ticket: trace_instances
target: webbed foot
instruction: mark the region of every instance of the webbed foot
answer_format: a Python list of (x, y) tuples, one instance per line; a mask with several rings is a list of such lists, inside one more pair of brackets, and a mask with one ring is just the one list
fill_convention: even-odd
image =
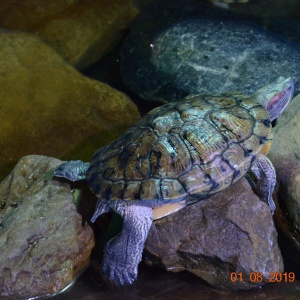
[(122, 252), (127, 250), (123, 249), (125, 245), (116, 245), (123, 242), (117, 237), (116, 239), (112, 239), (106, 246), (106, 250), (104, 256), (102, 266), (102, 270), (103, 274), (109, 281), (118, 286), (126, 285), (130, 285), (136, 280), (138, 272), (138, 266), (139, 260), (133, 260), (130, 262), (120, 261), (122, 260), (117, 254), (117, 258), (115, 254)]
[(133, 205), (113, 209), (124, 218), (123, 227), (121, 233), (106, 244), (104, 251), (104, 255), (102, 267), (103, 273), (106, 278), (113, 283), (120, 286), (123, 285), (132, 284), (137, 277), (138, 271), (138, 265), (141, 261), (144, 244), (153, 220), (153, 215), (152, 208)]

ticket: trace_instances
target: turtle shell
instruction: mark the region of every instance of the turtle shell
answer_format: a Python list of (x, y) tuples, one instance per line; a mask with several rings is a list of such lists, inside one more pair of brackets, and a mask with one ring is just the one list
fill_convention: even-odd
[(166, 104), (153, 110), (116, 140), (106, 146), (99, 149), (92, 158), (90, 167), (87, 174), (89, 185), (93, 192), (102, 200), (126, 200), (149, 201), (153, 207), (182, 200), (193, 201), (205, 198), (226, 188), (244, 176), (251, 166), (257, 155), (268, 140), (271, 132), (271, 124), (268, 113), (265, 108), (257, 103), (252, 99), (237, 93), (230, 93), (219, 96), (195, 96), (180, 102)]

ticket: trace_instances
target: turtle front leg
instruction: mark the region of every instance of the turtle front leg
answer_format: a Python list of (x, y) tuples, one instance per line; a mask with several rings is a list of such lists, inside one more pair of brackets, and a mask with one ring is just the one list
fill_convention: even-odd
[(152, 208), (148, 207), (128, 204), (124, 206), (123, 205), (112, 207), (111, 208), (123, 217), (124, 220), (122, 229), (119, 235), (110, 240), (106, 245), (104, 251), (104, 255), (102, 269), (106, 278), (117, 285), (132, 284), (137, 277), (138, 269), (138, 265), (142, 258), (142, 254), (145, 242), (153, 220), (153, 215)]
[(261, 154), (260, 154), (252, 166), (251, 169), (257, 179), (257, 191), (259, 195), (261, 200), (268, 204), (273, 215), (276, 208), (275, 204), (272, 197), (272, 194), (274, 190), (276, 182), (276, 174), (275, 169), (272, 163), (265, 155)]

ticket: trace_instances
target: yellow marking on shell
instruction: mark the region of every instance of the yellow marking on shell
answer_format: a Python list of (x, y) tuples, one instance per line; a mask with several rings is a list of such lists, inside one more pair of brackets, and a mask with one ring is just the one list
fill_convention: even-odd
[(124, 191), (124, 197), (123, 195), (124, 200), (140, 200), (140, 194), (139, 196), (140, 191), (140, 187), (141, 183), (140, 181), (128, 181), (126, 187)]
[(255, 120), (259, 121), (267, 119), (269, 119), (269, 115), (266, 109), (262, 106), (258, 106), (251, 108), (249, 111), (252, 116), (253, 116)]
[(216, 157), (213, 162), (201, 166), (202, 170), (207, 174), (210, 176), (211, 180), (215, 181), (216, 184), (217, 182), (217, 186), (210, 190), (208, 194), (212, 194), (223, 190), (230, 186), (233, 178), (234, 172), (226, 162), (219, 157)]
[(235, 99), (228, 94), (229, 95), (224, 94), (224, 96), (204, 96), (205, 100), (214, 106), (214, 108), (228, 108), (236, 105), (236, 103)]
[(228, 162), (230, 165), (235, 171), (235, 176), (233, 180), (233, 182), (235, 182), (239, 179), (244, 176), (245, 170), (244, 171), (244, 166), (246, 163), (247, 158), (245, 158), (244, 153), (244, 151), (240, 145), (236, 144), (232, 144), (224, 153), (223, 156)]
[(211, 182), (199, 165), (196, 165), (192, 167), (190, 171), (183, 175), (179, 178), (180, 182), (182, 183), (189, 195), (193, 196), (194, 197), (200, 197), (205, 195), (210, 191), (212, 187), (212, 183)]
[(212, 121), (222, 134), (224, 134), (229, 140), (239, 142), (251, 136), (254, 120), (249, 114), (247, 110), (238, 106), (225, 110), (217, 110), (213, 112), (209, 115), (210, 120)]
[(102, 198), (104, 200), (109, 200), (109, 195), (111, 191), (112, 186), (112, 182), (108, 180), (104, 180), (101, 182), (101, 186), (99, 194), (97, 194), (97, 196)]
[(270, 140), (265, 144), (264, 145), (261, 150), (261, 153), (265, 155), (267, 155), (270, 149), (272, 144), (272, 140)]
[(160, 180), (158, 179), (150, 178), (143, 181), (142, 180), (140, 194), (140, 198), (144, 200), (150, 200), (154, 199), (159, 198), (161, 197), (160, 192)]
[(182, 201), (180, 202), (167, 205), (166, 205), (159, 207), (153, 209), (153, 214), (154, 220), (156, 220), (164, 217), (174, 213), (178, 211), (186, 206), (186, 202), (184, 201)]
[(186, 194), (186, 193), (180, 182), (178, 180), (170, 179), (162, 179), (161, 182), (161, 186), (162, 198), (165, 200), (169, 200), (179, 198), (179, 197), (182, 198), (187, 195)]
[(259, 153), (262, 147), (262, 145), (261, 145), (258, 137), (254, 135), (251, 135), (250, 138), (247, 139), (243, 142), (239, 144), (246, 150), (250, 152), (255, 155), (257, 154), (255, 153)]
[(109, 200), (118, 200), (123, 198), (124, 188), (124, 181), (120, 181), (113, 183), (111, 187), (111, 191), (109, 195)]
[(207, 122), (202, 122), (200, 127), (192, 122), (189, 122), (186, 127), (183, 127), (183, 131), (186, 131), (186, 139), (196, 150), (199, 154), (204, 163), (208, 163), (213, 160), (215, 156), (223, 152), (227, 147), (227, 143), (224, 139), (221, 133), (211, 124)]
[(261, 137), (269, 138), (268, 137), (270, 134), (272, 129), (271, 125), (270, 127), (268, 127), (264, 124), (261, 122), (256, 122), (256, 123), (253, 129), (253, 133)]
[(162, 135), (165, 132), (170, 132), (173, 128), (177, 127), (181, 127), (183, 123), (183, 121), (181, 120), (179, 112), (175, 111), (170, 111), (168, 112), (167, 112), (161, 116), (156, 117), (152, 122), (152, 125), (155, 131), (158, 135)]

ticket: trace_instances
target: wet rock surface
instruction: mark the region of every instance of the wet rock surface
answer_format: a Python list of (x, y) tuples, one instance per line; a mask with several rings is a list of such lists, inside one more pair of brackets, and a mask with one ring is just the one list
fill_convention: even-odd
[(56, 157), (60, 158), (64, 156), (68, 158), (72, 155), (70, 151), (74, 151), (76, 159), (88, 159), (96, 149), (112, 140), (118, 136), (139, 119), (139, 114), (137, 108), (129, 98), (122, 93), (113, 89), (107, 85), (88, 78), (79, 73), (62, 59), (54, 50), (46, 45), (38, 38), (32, 34), (13, 31), (1, 30), (0, 35), (1, 44), (0, 59), (0, 91), (1, 105), (0, 116), (1, 120), (0, 129), (0, 164), (2, 177), (6, 166), (12, 167), (20, 157), (33, 153)]
[(278, 191), (279, 195), (283, 202), (289, 216), (293, 221), (293, 226), (300, 234), (300, 160), (294, 160), (287, 157), (282, 157), (275, 161), (275, 165), (277, 173)]
[(52, 46), (67, 62), (79, 69), (86, 67), (99, 59), (115, 46), (120, 41), (131, 22), (138, 12), (138, 10), (130, 0), (116, 0), (112, 1), (106, 0), (93, 0), (77, 1), (79, 0), (45, 1), (30, 0), (28, 1), (9, 1), (3, 0), (0, 4), (0, 26), (9, 29), (17, 29), (31, 32), (42, 38), (47, 44)]
[(266, 300), (274, 299), (291, 300), (298, 300), (300, 291), (300, 281), (291, 282), (271, 283), (259, 288), (255, 288), (248, 290), (230, 292), (218, 290), (207, 285), (198, 278), (185, 272), (178, 273), (166, 272), (159, 269), (149, 268), (142, 266), (139, 269), (139, 279), (134, 285), (124, 288), (108, 288), (100, 285), (96, 285), (93, 281), (93, 277), (90, 273), (86, 273), (82, 276), (74, 287), (70, 290), (63, 294), (53, 297), (53, 300), (97, 300), (101, 299), (106, 300), (115, 300), (122, 299), (126, 300), (139, 299), (156, 299), (161, 300), (170, 299), (174, 299), (178, 300), (187, 298), (208, 300), (212, 299), (233, 300), (251, 300), (255, 299)]
[(239, 91), (249, 95), (255, 92), (260, 87), (274, 80), (279, 76), (291, 76), (299, 80), (300, 47), (285, 42), (251, 21), (243, 20), (242, 16), (232, 15), (226, 10), (214, 10), (197, 2), (196, 1), (157, 1), (152, 4), (140, 14), (134, 23), (122, 49), (122, 76), (128, 87), (143, 98), (150, 100), (170, 101), (182, 98), (191, 94), (215, 94), (227, 91)]
[(53, 171), (62, 161), (44, 156), (32, 156), (23, 157), (8, 177), (1, 183), (0, 188), (1, 207), (0, 214), (0, 299), (22, 299), (33, 297), (50, 295), (60, 291), (74, 281), (89, 265), (91, 251), (94, 245), (94, 238), (92, 230), (77, 211), (76, 203), (74, 203), (69, 183), (63, 183), (51, 180)]
[(282, 251), (300, 266), (300, 161), (286, 156), (278, 156), (274, 163), (277, 175), (277, 207), (274, 219), (282, 239), (286, 242), (281, 244)]
[[(153, 258), (170, 271), (179, 271), (186, 270), (198, 276), (216, 288), (228, 290), (248, 289), (269, 282), (271, 272), (283, 272), (283, 262), (277, 242), (277, 235), (270, 211), (268, 206), (260, 200), (252, 191), (246, 179), (243, 179), (223, 192), (215, 195), (208, 199), (189, 206), (174, 214), (155, 222), (150, 231), (145, 248)], [(250, 277), (251, 272), (261, 272), (263, 277), (262, 282), (251, 282)], [(234, 282), (230, 280), (230, 272), (242, 273), (244, 280), (240, 282)]]
[(273, 137), (272, 147), (268, 155), (274, 162), (281, 161), (281, 156), (285, 156), (296, 160), (300, 160), (300, 114), (300, 95), (297, 95), (291, 102), (286, 110), (276, 121), (276, 125), (272, 131), (274, 136)]
[(300, 265), (300, 159), (300, 141), (299, 137), (300, 127), (300, 97), (299, 95), (292, 100), (285, 112), (276, 120), (276, 124), (273, 130), (273, 140), (272, 147), (268, 155), (272, 161), (276, 170), (277, 178), (277, 210), (275, 214), (275, 222), (282, 235), (286, 240), (282, 250)]

